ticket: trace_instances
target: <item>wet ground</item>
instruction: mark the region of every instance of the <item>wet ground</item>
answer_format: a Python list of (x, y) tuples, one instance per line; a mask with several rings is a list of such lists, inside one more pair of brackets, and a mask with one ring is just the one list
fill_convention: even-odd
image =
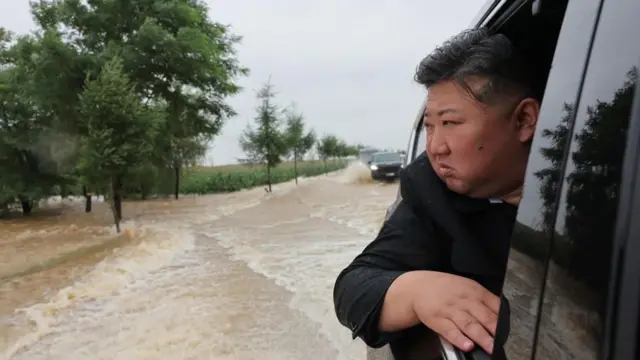
[(14, 219), (0, 224), (0, 358), (15, 359), (327, 359), (363, 359), (365, 346), (337, 323), (333, 309), (331, 292), (336, 275), (374, 236), (383, 219), (386, 208), (396, 195), (397, 184), (371, 183), (357, 167), (346, 171), (276, 186), (273, 195), (257, 189), (230, 194), (124, 203), (124, 232), (115, 235), (108, 209), (103, 203), (95, 203), (93, 213), (84, 214), (82, 202), (67, 201), (52, 205), (48, 212), (32, 219)]

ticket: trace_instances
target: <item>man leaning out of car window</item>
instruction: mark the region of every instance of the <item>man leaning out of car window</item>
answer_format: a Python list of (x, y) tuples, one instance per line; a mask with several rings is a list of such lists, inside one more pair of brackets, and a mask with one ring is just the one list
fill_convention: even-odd
[(412, 162), (401, 175), (400, 190), (402, 199), (375, 239), (338, 275), (334, 290), (335, 308), (339, 321), (370, 346), (377, 348), (389, 343), (395, 354), (403, 341), (420, 328), (435, 332), (463, 351), (479, 346), (490, 354), (493, 350), (500, 304), (499, 296), (505, 270), (511, 233), (522, 192), (525, 170), (539, 112), (540, 100), (538, 81), (532, 66), (516, 50), (508, 38), (485, 29), (466, 30), (441, 45), (420, 62), (414, 79), (428, 89), (424, 121), (427, 144), (426, 151)]

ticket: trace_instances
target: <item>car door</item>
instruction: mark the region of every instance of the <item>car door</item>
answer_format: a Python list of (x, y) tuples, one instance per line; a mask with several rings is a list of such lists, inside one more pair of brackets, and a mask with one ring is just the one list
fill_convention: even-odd
[(503, 289), (503, 294), (510, 319), (507, 339), (503, 347), (507, 360), (528, 360), (534, 358), (536, 333), (550, 247), (554, 240), (554, 228), (562, 179), (566, 165), (568, 140), (572, 137), (575, 114), (573, 110), (583, 86), (583, 80), (601, 0), (571, 0), (567, 5), (544, 95), (536, 131), (528, 163), (523, 194), (514, 228)]
[[(632, 34), (640, 34), (640, 3), (636, 0), (606, 0), (602, 3), (586, 72), (577, 101), (567, 107), (567, 112), (575, 113), (572, 136), (564, 139), (564, 125), (543, 129), (544, 135), (561, 143), (570, 142), (562, 183), (551, 186), (540, 184), (542, 189), (559, 185), (560, 193), (554, 216), (545, 227), (552, 232), (551, 249), (538, 309), (533, 350), (530, 357), (534, 359), (574, 359), (587, 360), (606, 359), (627, 360), (636, 359), (638, 310), (640, 299), (638, 295), (638, 212), (632, 212), (639, 204), (636, 173), (638, 168), (638, 87), (637, 80), (640, 61), (640, 42), (636, 39), (625, 40)], [(552, 146), (545, 151), (549, 155), (565, 151)], [(597, 5), (597, 1), (581, 1), (580, 6)], [(545, 181), (552, 182), (551, 175)]]

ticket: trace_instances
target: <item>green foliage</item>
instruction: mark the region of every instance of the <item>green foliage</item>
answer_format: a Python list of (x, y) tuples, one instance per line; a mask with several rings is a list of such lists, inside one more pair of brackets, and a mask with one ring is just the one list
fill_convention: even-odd
[(252, 163), (263, 164), (269, 169), (274, 167), (282, 162), (282, 157), (288, 151), (285, 136), (281, 129), (282, 121), (279, 117), (277, 105), (272, 102), (275, 96), (272, 83), (268, 82), (257, 92), (257, 99), (261, 102), (257, 109), (257, 117), (254, 119), (255, 123), (255, 128), (248, 124), (240, 139), (240, 146), (250, 159)]
[[(191, 170), (186, 173), (184, 181), (181, 187), (181, 193), (188, 194), (204, 194), (230, 192), (260, 186), (265, 186), (269, 184), (269, 175), (265, 166), (257, 166), (246, 170), (226, 171), (211, 171)], [(320, 175), (325, 173), (342, 169), (347, 166), (347, 161), (334, 161), (328, 163), (326, 167), (321, 163), (316, 162), (302, 163), (297, 167), (297, 175), (307, 177)], [(291, 166), (281, 166), (271, 169), (270, 173), (271, 179), (271, 183), (278, 183), (293, 180), (296, 175), (296, 170)]]
[(81, 172), (110, 177), (123, 174), (130, 168), (140, 165), (150, 154), (155, 125), (153, 119), (139, 98), (129, 80), (123, 72), (122, 63), (117, 57), (106, 63), (97, 79), (87, 81), (84, 92), (80, 96), (80, 112), (83, 121), (81, 125), (83, 135), (82, 142), (82, 150), (79, 165)]
[(336, 157), (338, 152), (339, 146), (339, 139), (334, 135), (325, 135), (320, 138), (316, 146), (318, 154), (323, 161), (331, 157)]
[[(31, 202), (64, 189), (72, 189), (76, 192), (84, 186), (91, 192), (104, 191), (110, 176), (116, 176), (121, 189), (138, 189), (143, 194), (166, 188), (166, 177), (180, 174), (180, 167), (195, 164), (227, 120), (236, 114), (225, 100), (242, 90), (235, 81), (249, 71), (238, 64), (235, 49), (241, 38), (231, 33), (228, 27), (210, 20), (208, 7), (200, 0), (139, 0), (131, 2), (116, 0), (102, 0), (83, 2), (76, 0), (41, 0), (30, 3), (37, 28), (32, 34), (17, 37), (0, 28), (0, 209), (19, 198)], [(172, 181), (177, 189), (178, 177)]]
[[(179, 180), (183, 168), (195, 165), (221, 130), (227, 120), (236, 114), (225, 100), (243, 90), (235, 82), (249, 71), (238, 63), (235, 48), (242, 38), (231, 33), (228, 27), (212, 21), (204, 0), (97, 0), (88, 2), (76, 0), (38, 0), (30, 3), (37, 29), (28, 35), (14, 35), (0, 27), (0, 211), (20, 200), (26, 214), (40, 198), (54, 195), (87, 194), (112, 192), (111, 197), (143, 197), (174, 193), (176, 197), (186, 185)], [(245, 149), (256, 162), (266, 165), (267, 179), (279, 180), (288, 177), (277, 165), (287, 156), (300, 160), (311, 148), (315, 137), (312, 131), (305, 131), (302, 114), (287, 112), (287, 128), (283, 130), (278, 106), (273, 101), (272, 85), (268, 84), (257, 95), (261, 102), (254, 131), (250, 126), (244, 136)], [(332, 157), (342, 157), (349, 153), (344, 142), (330, 153)], [(311, 174), (309, 169), (302, 169), (301, 174)], [(253, 180), (247, 183), (258, 184), (263, 180)]]
[(341, 158), (351, 156), (357, 156), (359, 152), (359, 145), (352, 146), (348, 144), (334, 135), (328, 134), (320, 138), (316, 145), (316, 149), (321, 159), (325, 160), (331, 158)]
[(312, 149), (316, 141), (316, 136), (313, 130), (306, 132), (305, 127), (304, 116), (292, 109), (288, 109), (286, 116), (286, 128), (284, 132), (285, 143), (290, 157), (295, 161), (299, 161), (303, 159), (306, 154)]

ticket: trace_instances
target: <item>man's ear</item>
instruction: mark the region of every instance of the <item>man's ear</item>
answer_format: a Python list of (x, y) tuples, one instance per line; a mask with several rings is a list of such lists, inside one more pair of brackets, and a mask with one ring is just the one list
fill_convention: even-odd
[(519, 139), (523, 143), (530, 142), (533, 138), (535, 131), (540, 110), (540, 105), (538, 101), (532, 98), (526, 98), (519, 103), (514, 113)]

